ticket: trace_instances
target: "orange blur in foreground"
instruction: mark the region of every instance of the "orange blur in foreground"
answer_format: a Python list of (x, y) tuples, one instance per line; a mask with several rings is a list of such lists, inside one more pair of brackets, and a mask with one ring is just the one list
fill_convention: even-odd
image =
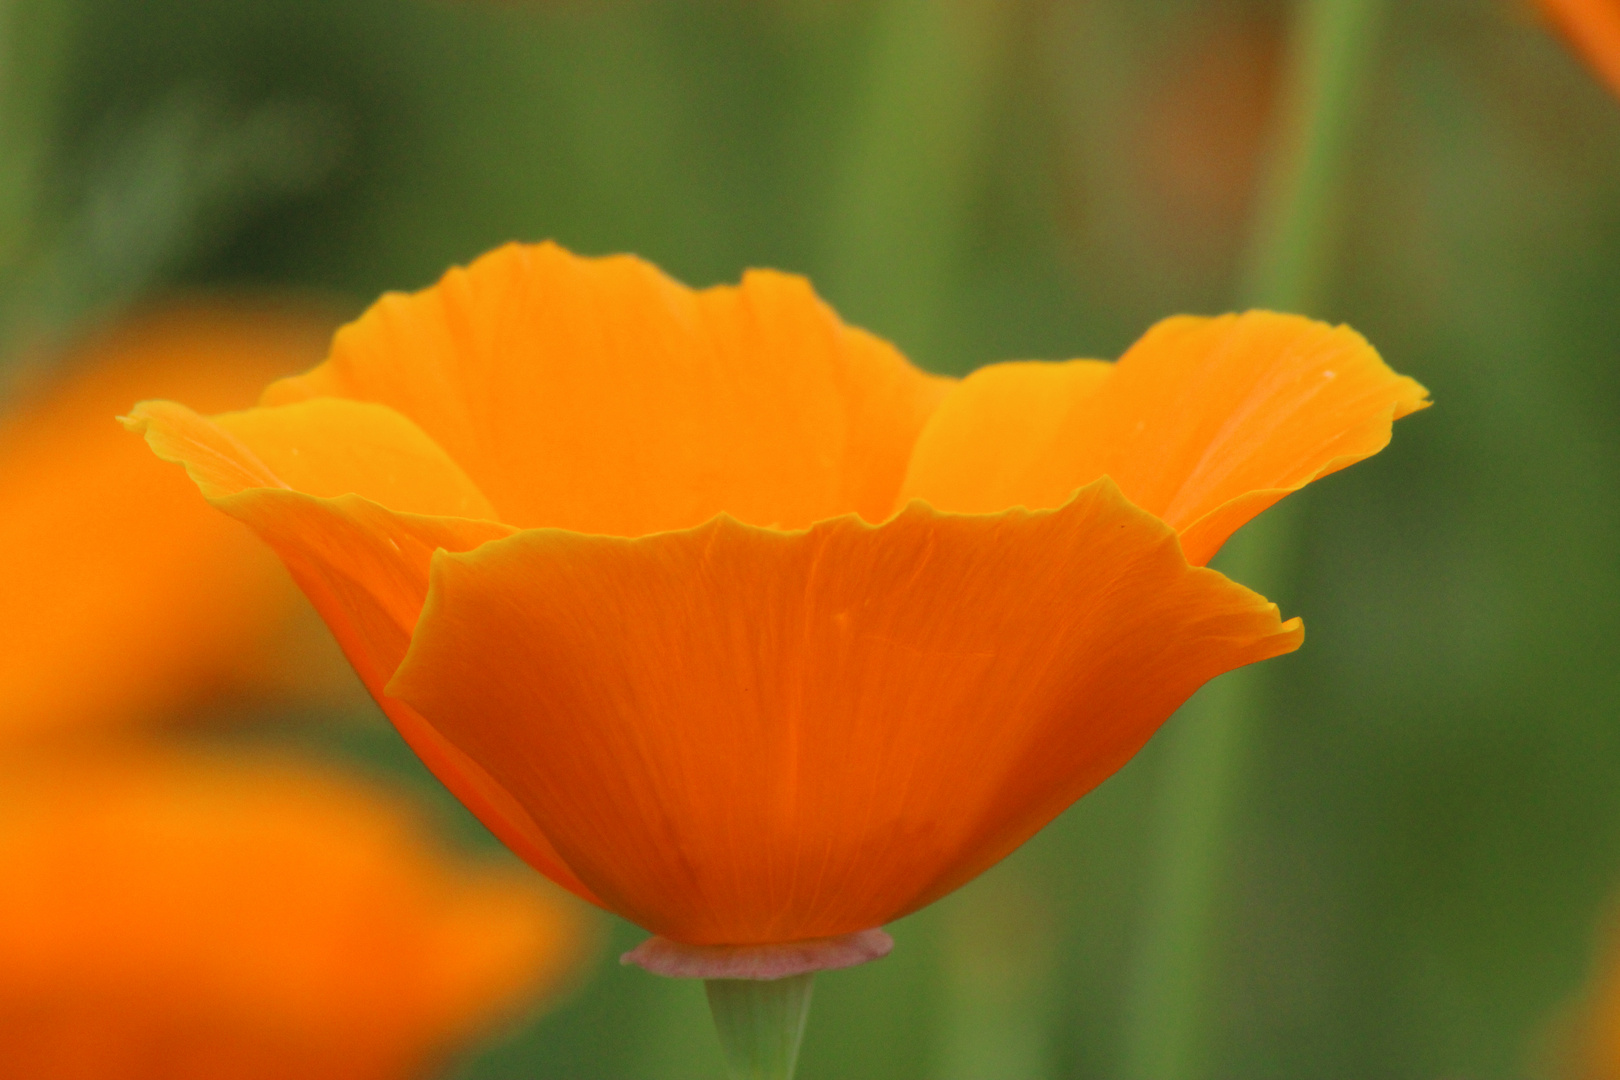
[(738, 286), (690, 291), (634, 257), (583, 259), (549, 245), (503, 247), (417, 295), (389, 295), (338, 334), (326, 364), (268, 388), (259, 408), (206, 419), (175, 403), (145, 402), (129, 419), (161, 456), (183, 462), (211, 502), (255, 528), (282, 556), (396, 726), (434, 772), (512, 848), (553, 881), (670, 939), (693, 944), (778, 944), (869, 929), (921, 907), (981, 873), (1122, 765), (1199, 685), (1223, 671), (1298, 648), (1303, 630), (1261, 597), (1202, 566), (1236, 528), (1291, 490), (1382, 449), (1394, 420), (1426, 405), (1426, 395), (1349, 330), (1267, 313), (1163, 321), (1117, 362), (993, 364), (960, 381), (923, 374), (883, 340), (843, 325), (800, 277), (755, 270)]
[(1620, 95), (1620, 0), (1537, 0), (1542, 11), (1612, 91)]
[(529, 874), (449, 862), (419, 840), (422, 822), (403, 803), (365, 785), (303, 765), (154, 755), (9, 768), (0, 788), (0, 1075), (38, 1080), (377, 1080), (415, 1077), (558, 980), (580, 956), (585, 925), (566, 897), (543, 889)]
[(60, 376), (0, 417), (0, 549), (12, 569), (0, 597), (0, 747), (53, 734), (79, 734), (173, 718), (212, 694), (277, 679), (272, 652), (305, 605), (275, 559), (242, 527), (198, 506), (192, 486), (133, 446), (114, 420), (134, 396), (173, 395), (214, 410), (248, 405), (267, 380), (305, 368), (321, 357), (335, 320), (306, 308), (213, 302), (171, 306), (123, 323), (90, 339), (62, 360)]

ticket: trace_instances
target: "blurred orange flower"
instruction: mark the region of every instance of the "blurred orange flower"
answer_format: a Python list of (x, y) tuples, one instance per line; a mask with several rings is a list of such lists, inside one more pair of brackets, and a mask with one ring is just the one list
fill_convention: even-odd
[(366, 1080), (415, 1077), (535, 995), (552, 988), (581, 955), (586, 927), (579, 906), (520, 871), (449, 863), (418, 839), (420, 821), (399, 798), (305, 765), (155, 754), (8, 769), (0, 791), (0, 1075), (38, 1080), (214, 1080)]
[(1620, 0), (1538, 0), (1539, 6), (1544, 13), (1612, 91), (1620, 95)]
[(1139, 107), (1128, 110), (1129, 136), (1121, 165), (1127, 169), (1133, 195), (1144, 207), (1132, 217), (1134, 238), (1147, 249), (1155, 280), (1166, 273), (1205, 278), (1229, 270), (1245, 238), (1271, 118), (1281, 54), (1279, 20), (1251, 16), (1189, 26), (1173, 52), (1148, 68), (1149, 90)]
[(1596, 954), (1597, 964), (1582, 1001), (1561, 1011), (1544, 1033), (1544, 1043), (1538, 1058), (1544, 1057), (1542, 1072), (1568, 1080), (1620, 1080), (1620, 920), (1611, 910)]
[(394, 723), (441, 779), (520, 855), (555, 881), (677, 943), (762, 946), (864, 932), (941, 897), (1000, 859), (1125, 762), (1196, 687), (1224, 670), (1296, 649), (1303, 632), (1261, 597), (1201, 566), (1240, 525), (1291, 490), (1384, 447), (1393, 420), (1427, 404), (1422, 387), (1392, 373), (1353, 331), (1268, 313), (1161, 322), (1118, 362), (992, 364), (960, 382), (923, 374), (881, 339), (843, 325), (799, 277), (751, 271), (739, 286), (691, 292), (636, 258), (580, 259), (553, 245), (510, 245), (414, 295), (390, 295), (338, 334), (330, 359), (309, 374), (272, 385), (259, 408), (206, 419), (172, 402), (143, 403), (129, 420), (161, 456), (181, 462), (214, 504), (251, 525), (280, 553)]
[(190, 484), (134, 446), (113, 421), (134, 396), (175, 395), (220, 409), (249, 405), (267, 380), (305, 368), (323, 357), (335, 319), (306, 307), (212, 303), (169, 306), (117, 326), (88, 340), (63, 360), (61, 377), (12, 404), (0, 424), (0, 548), (13, 569), (0, 596), (0, 746), (55, 733), (119, 726), (173, 715), (233, 683), (272, 681), (280, 670), (269, 650), (297, 643), (291, 632), (307, 607), (274, 558), (242, 527), (198, 506)]

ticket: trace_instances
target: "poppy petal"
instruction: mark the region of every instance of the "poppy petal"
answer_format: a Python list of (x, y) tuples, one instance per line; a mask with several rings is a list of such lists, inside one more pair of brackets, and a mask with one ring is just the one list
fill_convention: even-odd
[[(370, 692), (427, 767), (514, 852), (559, 884), (594, 902), (594, 898), (562, 861), (525, 810), (486, 773), (404, 703), (392, 699), (382, 691), (406, 651), (428, 588), (429, 565), (436, 549), (464, 551), (512, 531), (495, 522), (394, 512), (353, 493), (325, 499), (292, 490), (231, 432), (173, 402), (145, 402), (133, 409), (127, 424), (143, 434), (158, 456), (183, 464), (213, 505), (248, 525), (273, 548), (326, 623)], [(259, 445), (280, 454), (283, 446), (267, 439)], [(249, 435), (264, 434), (262, 430), (238, 423), (238, 429)], [(360, 462), (378, 460), (365, 454), (354, 456)]]
[[(1129, 499), (1178, 530), (1189, 562), (1205, 564), (1237, 528), (1291, 491), (1381, 450), (1389, 441), (1392, 421), (1427, 406), (1427, 393), (1417, 382), (1393, 373), (1358, 333), (1295, 316), (1252, 312), (1215, 318), (1176, 317), (1159, 323), (1122, 357), (1102, 382), (1075, 375), (1067, 413), (1049, 436), (1054, 378), (1023, 363), (1010, 370), (985, 369), (959, 384), (919, 438), (902, 494), (923, 499), (943, 510), (982, 513), (1017, 505), (1040, 509), (1061, 505), (1079, 486), (1109, 475)], [(1014, 405), (1020, 392), (1035, 419), (1021, 430)], [(971, 399), (994, 397), (987, 406)]]
[(763, 944), (833, 936), (878, 926), (952, 890), (1008, 853), (1125, 762), (1195, 688), (1225, 670), (1295, 649), (1303, 636), (1298, 621), (1280, 622), (1275, 606), (1215, 572), (1188, 566), (1169, 527), (1127, 502), (1108, 480), (1089, 485), (1059, 510), (959, 517), (915, 503), (878, 528), (847, 515), (796, 533), (761, 530), (722, 516), (695, 529), (630, 539), (527, 530), (468, 552), (435, 555), (431, 591), (407, 656), (388, 688), (493, 775), (530, 812), (572, 868), (611, 909), (670, 939), (692, 944)]
[(1074, 409), (1100, 391), (1115, 368), (1113, 363), (1093, 359), (1060, 362), (1012, 361), (990, 364), (973, 371), (948, 394), (918, 438), (903, 487), (905, 499), (922, 498), (938, 509), (956, 513), (996, 513), (1020, 504), (1028, 508), (1051, 508), (1069, 496), (1049, 503), (1013, 497), (1019, 490), (1031, 487), (1030, 478), (1052, 469), (1053, 448)]
[(553, 244), (502, 247), (414, 295), (389, 294), (336, 336), (330, 360), (309, 374), (272, 385), (262, 400), (267, 406), (329, 396), (379, 402), (410, 418), (470, 476), (508, 523), (626, 536), (694, 526), (724, 511), (752, 524), (797, 527), (852, 511), (877, 521), (889, 515), (916, 436), (951, 382), (915, 369), (887, 343), (843, 325), (802, 278), (768, 271), (750, 271), (739, 286), (692, 291), (636, 257), (580, 258)]
[(277, 407), (263, 407), (211, 417), (212, 424), (238, 441), (285, 486), (310, 495), (327, 497), (355, 493), (389, 509), (409, 513), (492, 520), (497, 518), (488, 501), (456, 464), (412, 422), (384, 405), (328, 398)]

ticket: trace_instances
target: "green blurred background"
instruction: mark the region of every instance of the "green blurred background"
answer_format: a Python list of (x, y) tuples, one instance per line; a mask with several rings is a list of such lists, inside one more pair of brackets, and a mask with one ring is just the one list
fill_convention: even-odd
[[(12, 0), (4, 226), (14, 257), (0, 309), (15, 340), (61, 340), (141, 299), (175, 289), (297, 288), (331, 296), (356, 313), (382, 290), (417, 288), (502, 241), (553, 238), (581, 252), (634, 251), (694, 286), (727, 281), (760, 264), (806, 273), (848, 319), (892, 338), (924, 367), (954, 374), (1005, 357), (1115, 356), (1158, 317), (1239, 306), (1236, 282), (1292, 6), (1258, 0), (513, 0)], [(1438, 407), (1400, 425), (1390, 450), (1300, 496), (1303, 546), (1270, 594), (1308, 624), (1307, 647), (1275, 665), (1220, 881), (1199, 1073), (1208, 1078), (1538, 1076), (1550, 1026), (1583, 986), (1620, 868), (1620, 107), (1524, 7), (1506, 0), (1405, 0), (1387, 7), (1345, 177), (1319, 316), (1348, 322), (1433, 391)], [(1162, 739), (1006, 863), (948, 900), (897, 925), (892, 959), (820, 979), (800, 1076), (996, 1080), (1117, 1077), (1148, 883)], [(618, 923), (607, 954), (567, 1001), (459, 1064), (458, 1078), (718, 1078), (723, 1067), (699, 986), (619, 968), (612, 957), (643, 935)], [(229, 738), (288, 742), (417, 785), (469, 847), (494, 847), (379, 719), (332, 713), (254, 717)]]

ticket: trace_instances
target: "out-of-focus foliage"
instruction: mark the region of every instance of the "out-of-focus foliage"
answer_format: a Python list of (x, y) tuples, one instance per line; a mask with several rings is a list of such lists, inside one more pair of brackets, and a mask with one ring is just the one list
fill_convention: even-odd
[[(944, 111), (896, 138), (862, 95), (885, 85), (877, 61), (926, 62), (884, 50), (877, 31), (923, 16), (899, 0), (568, 0), (558, 3), (251, 0), (15, 0), (69, 11), (28, 254), (40, 304), (7, 320), (51, 335), (161, 284), (317, 286), (360, 305), (384, 289), (417, 287), (502, 240), (553, 237), (583, 252), (635, 250), (696, 285), (735, 278), (749, 264), (808, 272), (839, 309), (943, 372), (1011, 356), (1112, 356), (1162, 314), (1229, 308), (1285, 6), (1264, 0), (1011, 0), (991, 16), (963, 4), (977, 43), (948, 61), (983, 91), (972, 108), (939, 94), (915, 107)], [(1391, 451), (1309, 494), (1295, 588), (1275, 600), (1308, 623), (1306, 648), (1279, 666), (1283, 696), (1258, 746), (1221, 922), (1220, 1023), (1212, 1035), (1210, 1077), (1527, 1076), (1586, 978), (1600, 913), (1620, 881), (1620, 664), (1620, 127), (1620, 105), (1516, 2), (1393, 3), (1340, 219), (1340, 261), (1322, 316), (1350, 321), (1440, 404), (1409, 424)], [(1144, 832), (1159, 761), (1150, 750), (983, 881), (898, 927), (892, 959), (821, 979), (801, 1076), (982, 1077), (982, 1046), (997, 1045), (1004, 1076), (1099, 1078), (1115, 1073), (1124, 981), (1142, 901)], [(718, 1077), (722, 1067), (698, 988), (607, 965), (560, 1011), (465, 1063), (463, 1078)], [(852, 254), (864, 199), (914, 200), (860, 179), (932, 132), (942, 169), (914, 170), (915, 202), (940, 206), (941, 229), (912, 228), (871, 274)], [(252, 735), (410, 778), (455, 813), (385, 728), (323, 725), (293, 715)], [(468, 845), (491, 843), (460, 817)]]

